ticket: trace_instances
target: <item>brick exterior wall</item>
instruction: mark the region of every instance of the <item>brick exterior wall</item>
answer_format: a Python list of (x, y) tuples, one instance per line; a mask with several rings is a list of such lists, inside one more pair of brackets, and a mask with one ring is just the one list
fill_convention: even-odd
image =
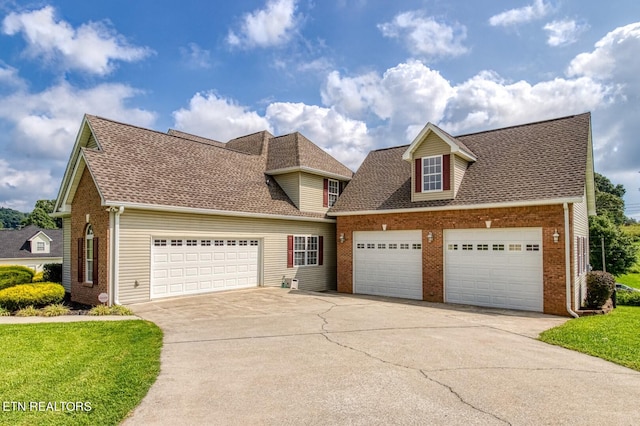
[[(337, 235), (344, 233), (346, 240), (344, 244), (338, 243), (337, 256), (337, 287), (339, 292), (353, 293), (353, 231), (382, 231), (382, 224), (387, 224), (387, 230), (422, 230), (423, 262), (423, 301), (444, 302), (444, 252), (443, 230), (450, 229), (486, 228), (485, 221), (491, 220), (491, 229), (521, 227), (542, 227), (543, 271), (543, 299), (544, 313), (567, 316), (566, 301), (564, 250), (564, 211), (562, 205), (511, 208), (401, 213), (349, 216), (337, 216)], [(553, 243), (553, 235), (556, 228), (561, 235), (558, 243)], [(433, 243), (428, 243), (427, 234), (430, 230), (433, 235)]]
[[(92, 305), (100, 304), (98, 297), (99, 293), (108, 292), (109, 214), (106, 207), (101, 205), (101, 199), (88, 169), (85, 167), (72, 203), (71, 228), (71, 300), (77, 302)], [(90, 284), (78, 281), (78, 238), (84, 238), (87, 224), (86, 214), (90, 215), (89, 224), (93, 226), (94, 238), (98, 238), (98, 284)]]

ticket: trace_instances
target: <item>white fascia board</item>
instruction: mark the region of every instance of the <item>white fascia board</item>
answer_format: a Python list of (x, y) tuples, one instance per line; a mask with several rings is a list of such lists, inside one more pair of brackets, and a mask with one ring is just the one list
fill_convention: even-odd
[(68, 192), (68, 188), (71, 183), (71, 176), (76, 170), (80, 148), (80, 143), (83, 138), (85, 127), (86, 125), (92, 133), (92, 131), (85, 115), (83, 119), (74, 143), (60, 187), (54, 208), (54, 212), (58, 212), (64, 205), (62, 195), (65, 194), (65, 199)]
[(313, 222), (328, 223), (336, 223), (336, 219), (280, 215), (220, 210), (161, 205), (155, 205), (124, 202), (108, 201), (102, 205), (109, 207), (123, 207), (134, 210), (144, 210), (175, 213), (183, 213), (227, 216), (249, 218), (287, 220)]
[(413, 157), (413, 154), (418, 147), (428, 135), (429, 133), (433, 132), (441, 139), (451, 147), (451, 152), (456, 154), (468, 161), (477, 161), (476, 157), (469, 153), (461, 149), (459, 145), (449, 136), (436, 126), (429, 122), (425, 126), (403, 154), (402, 159), (406, 161), (411, 161)]
[(588, 149), (587, 154), (586, 177), (586, 198), (588, 214), (590, 216), (595, 216), (597, 213), (596, 209), (595, 194), (595, 175), (594, 168), (593, 151), (591, 129), (591, 123), (589, 120), (589, 126)]
[(49, 242), (53, 241), (47, 234), (42, 231), (39, 231), (30, 238), (29, 237), (28, 241), (32, 241), (37, 237), (41, 235), (45, 238), (49, 240)]
[(342, 175), (302, 166), (294, 166), (285, 168), (269, 170), (265, 171), (265, 174), (272, 175), (277, 175), (295, 172), (304, 172), (334, 179), (346, 181), (349, 181), (353, 178)]
[(421, 212), (441, 211), (462, 210), (487, 209), (522, 207), (538, 206), (545, 205), (561, 205), (564, 203), (578, 203), (584, 201), (580, 196), (573, 198), (569, 198), (542, 200), (536, 200), (520, 202), (486, 203), (487, 204), (468, 205), (446, 206), (411, 208), (396, 209), (374, 210), (369, 210), (342, 212), (328, 212), (328, 216), (352, 216), (361, 215), (384, 214), (395, 214)]

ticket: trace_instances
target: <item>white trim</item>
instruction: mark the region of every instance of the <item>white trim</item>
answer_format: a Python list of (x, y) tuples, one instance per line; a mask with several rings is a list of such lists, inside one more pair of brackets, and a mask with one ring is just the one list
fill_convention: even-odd
[[(329, 208), (333, 206), (337, 201), (339, 199), (340, 193), (340, 181), (335, 179), (329, 179), (331, 178), (327, 179), (327, 203)], [(335, 183), (337, 187), (335, 192), (331, 192), (331, 183), (333, 182)], [(331, 202), (331, 195), (335, 195), (335, 200), (333, 204)]]
[(571, 301), (571, 285), (572, 281), (571, 272), (571, 235), (569, 234), (570, 228), (570, 224), (568, 204), (563, 202), (564, 216), (564, 227), (565, 259), (565, 272), (566, 310), (572, 317), (577, 318), (580, 316), (572, 310)]
[(406, 161), (411, 161), (413, 158), (413, 154), (428, 135), (429, 133), (433, 132), (441, 139), (451, 147), (451, 153), (456, 154), (468, 161), (474, 162), (478, 159), (472, 154), (462, 149), (454, 139), (445, 133), (435, 125), (429, 122), (414, 139), (408, 148), (403, 154), (402, 159)]
[[(421, 168), (420, 172), (421, 186), (421, 193), (430, 193), (443, 192), (444, 183), (443, 160), (443, 155), (434, 155), (430, 156), (426, 156), (421, 158)], [(424, 189), (425, 184), (424, 179), (425, 175), (424, 171), (425, 163), (424, 165), (425, 159), (429, 159), (433, 158), (440, 158), (440, 169), (441, 167), (440, 176), (440, 189), (426, 190)], [(428, 174), (431, 176), (436, 174)]]
[(181, 213), (199, 214), (254, 218), (302, 221), (326, 223), (336, 223), (336, 219), (291, 216), (285, 215), (273, 215), (269, 214), (231, 211), (209, 209), (162, 205), (158, 205), (135, 203), (111, 201), (107, 201), (104, 205), (108, 207), (121, 207), (136, 210), (144, 210), (164, 212)]
[[(293, 234), (293, 267), (296, 268), (302, 267), (306, 267), (323, 266), (319, 264), (320, 243), (319, 245), (320, 235), (306, 234)], [(304, 238), (304, 250), (296, 250), (296, 238)], [(296, 253), (304, 253), (304, 264), (300, 265), (296, 265)], [(310, 250), (308, 247), (309, 242), (308, 238), (316, 238), (316, 250)], [(316, 258), (314, 264), (310, 264), (308, 258), (310, 252), (316, 252)]]
[(583, 200), (580, 196), (575, 198), (567, 198), (544, 200), (535, 200), (523, 202), (513, 202), (491, 203), (472, 205), (454, 205), (431, 207), (409, 208), (388, 209), (380, 210), (368, 210), (341, 212), (328, 212), (327, 215), (336, 217), (341, 216), (353, 216), (362, 215), (383, 214), (406, 213), (438, 211), (461, 210), (487, 209), (500, 208), (525, 207), (535, 206), (552, 205), (567, 203), (578, 203)]
[(48, 242), (54, 241), (43, 231), (38, 231), (37, 233), (32, 236), (32, 237), (27, 240), (30, 241), (31, 241), (37, 237), (41, 235), (42, 235), (50, 241)]
[(291, 167), (269, 170), (265, 171), (265, 174), (272, 175), (276, 175), (289, 173), (296, 172), (304, 172), (338, 180), (349, 181), (353, 178), (347, 176), (325, 171), (304, 166), (293, 166)]

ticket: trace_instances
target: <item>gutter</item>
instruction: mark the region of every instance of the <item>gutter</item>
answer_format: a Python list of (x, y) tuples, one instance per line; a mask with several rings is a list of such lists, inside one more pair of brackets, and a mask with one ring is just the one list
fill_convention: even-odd
[(120, 216), (124, 210), (124, 206), (117, 207), (113, 206), (108, 209), (110, 216), (110, 240), (111, 244), (110, 251), (110, 255), (109, 294), (109, 307), (115, 304), (119, 304), (118, 293), (118, 281), (119, 259), (119, 238)]
[(571, 262), (570, 247), (571, 241), (569, 233), (569, 215), (568, 204), (566, 201), (563, 205), (564, 212), (565, 242), (565, 259), (566, 303), (566, 310), (572, 317), (577, 318), (580, 316), (572, 310), (571, 303)]

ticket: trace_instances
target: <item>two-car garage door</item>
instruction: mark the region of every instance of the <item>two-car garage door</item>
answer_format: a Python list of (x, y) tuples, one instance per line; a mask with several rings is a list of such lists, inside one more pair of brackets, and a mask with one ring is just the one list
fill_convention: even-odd
[[(512, 309), (543, 311), (542, 232), (540, 228), (505, 228), (499, 229), (464, 229), (444, 231), (444, 284), (445, 302)], [(421, 300), (423, 293), (423, 261), (422, 230), (409, 231), (370, 231), (354, 232), (353, 250), (353, 275), (354, 293), (388, 296)], [(438, 260), (434, 259), (433, 265), (439, 264)]]
[(258, 286), (259, 239), (221, 239), (199, 238), (155, 238), (152, 243), (151, 254), (151, 298), (156, 298), (195, 294), (224, 290), (246, 288)]

